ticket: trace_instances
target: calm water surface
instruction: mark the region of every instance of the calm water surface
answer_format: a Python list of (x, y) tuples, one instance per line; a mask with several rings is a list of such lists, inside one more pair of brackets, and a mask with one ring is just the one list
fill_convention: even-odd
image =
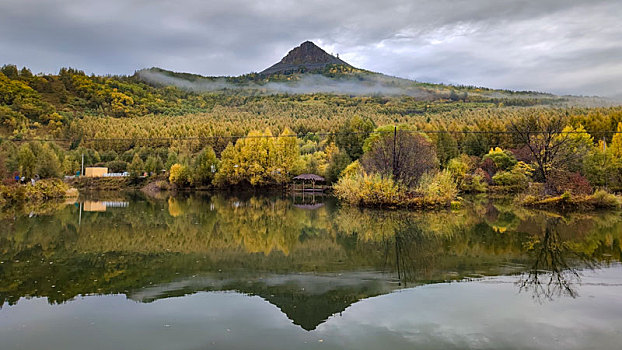
[(622, 272), (621, 257), (622, 217), (620, 212), (558, 213), (517, 208), (507, 202), (471, 198), (462, 210), (427, 212), (365, 210), (339, 206), (330, 198), (292, 198), (269, 195), (199, 195), (155, 199), (137, 195), (99, 194), (70, 203), (7, 209), (0, 216), (0, 349), (8, 349), (484, 349), (619, 349), (622, 342)]

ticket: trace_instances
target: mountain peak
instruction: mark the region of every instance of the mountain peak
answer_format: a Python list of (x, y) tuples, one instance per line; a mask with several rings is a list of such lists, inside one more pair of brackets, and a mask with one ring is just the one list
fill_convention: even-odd
[(342, 65), (351, 66), (337, 57), (329, 54), (319, 47), (310, 41), (305, 41), (299, 46), (291, 50), (281, 61), (259, 73), (267, 75), (278, 73), (286, 74), (295, 72), (314, 71), (320, 70), (324, 68), (328, 65)]

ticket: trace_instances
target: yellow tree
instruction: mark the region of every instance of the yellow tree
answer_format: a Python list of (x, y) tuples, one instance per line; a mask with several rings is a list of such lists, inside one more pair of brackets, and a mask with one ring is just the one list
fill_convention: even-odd
[(300, 156), (300, 152), (297, 138), (295, 133), (288, 128), (285, 128), (279, 137), (276, 143), (276, 160), (274, 164), (275, 166), (273, 178), (278, 182), (283, 182), (287, 180), (288, 176), (294, 168), (295, 168)]
[(565, 167), (571, 171), (580, 171), (583, 167), (583, 162), (590, 152), (594, 144), (593, 138), (580, 123), (576, 128), (569, 125), (565, 127), (557, 138), (561, 140), (566, 137), (566, 141), (564, 146), (560, 153), (565, 161)]
[(257, 131), (250, 131), (246, 137), (237, 141), (236, 145), (236, 149), (239, 153), (240, 161), (240, 172), (245, 179), (249, 181), (251, 185), (260, 185), (264, 183), (264, 178), (268, 163), (268, 156), (267, 147), (263, 134)]
[(227, 147), (222, 151), (220, 167), (214, 178), (214, 184), (220, 186), (228, 184), (237, 184), (243, 179), (242, 170), (240, 167), (240, 162), (239, 153), (236, 147), (234, 147), (232, 143), (228, 143)]
[(622, 157), (622, 122), (619, 122), (617, 126), (617, 133), (613, 135), (612, 141), (610, 146), (610, 150), (612, 154), (619, 158)]

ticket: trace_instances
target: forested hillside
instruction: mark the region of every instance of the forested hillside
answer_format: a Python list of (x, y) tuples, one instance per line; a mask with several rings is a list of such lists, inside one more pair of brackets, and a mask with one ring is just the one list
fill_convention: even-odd
[[(622, 136), (615, 131), (622, 131), (622, 106), (606, 107), (602, 99), (551, 95), (542, 93), (504, 91), (473, 87), (427, 84), (390, 77), (344, 65), (327, 65), (311, 74), (303, 71), (268, 74), (252, 74), (236, 77), (205, 77), (156, 69), (142, 70), (131, 76), (90, 76), (76, 69), (64, 68), (57, 74), (34, 74), (28, 69), (5, 64), (0, 71), (0, 170), (4, 179), (15, 175), (57, 177), (78, 172), (83, 153), (86, 165), (104, 165), (114, 172), (128, 171), (135, 177), (169, 171), (172, 183), (182, 186), (268, 185), (285, 183), (298, 173), (317, 173), (334, 183), (343, 178), (340, 189), (343, 196), (366, 193), (362, 185), (373, 184), (394, 195), (389, 202), (412, 202), (409, 198), (427, 196), (446, 203), (459, 191), (473, 192), (486, 191), (489, 184), (514, 192), (523, 191), (531, 180), (547, 184), (545, 193), (562, 194), (570, 185), (563, 180), (578, 175), (572, 183), (586, 185), (573, 191), (590, 194), (594, 186), (622, 188)], [(426, 156), (415, 160), (427, 166), (397, 169), (395, 164), (378, 163), (383, 154), (397, 152)], [(365, 201), (354, 196), (351, 201)]]

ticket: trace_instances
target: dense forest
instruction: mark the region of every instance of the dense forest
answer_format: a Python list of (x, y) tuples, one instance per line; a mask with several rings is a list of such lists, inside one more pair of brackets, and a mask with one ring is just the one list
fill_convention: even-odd
[[(529, 190), (531, 196), (590, 195), (600, 188), (615, 190), (622, 188), (622, 134), (622, 106), (608, 106), (605, 100), (525, 92), (515, 92), (474, 87), (419, 83), (346, 67), (330, 66), (318, 74), (295, 73), (266, 76), (251, 74), (238, 77), (210, 78), (153, 69), (139, 71), (131, 76), (89, 76), (77, 69), (63, 68), (56, 74), (34, 74), (28, 69), (5, 64), (0, 72), (0, 176), (9, 184), (15, 176), (52, 178), (76, 174), (83, 154), (87, 165), (107, 166), (111, 172), (129, 172), (134, 178), (166, 172), (170, 182), (180, 187), (248, 185), (257, 186), (288, 183), (298, 173), (314, 173), (324, 176), (335, 188), (342, 199), (356, 204), (409, 206), (447, 204), (460, 192), (482, 192), (493, 190), (520, 193)], [(309, 76), (377, 88), (379, 93), (339, 93), (317, 92), (291, 93), (280, 87), (289, 86), (296, 90)], [(390, 87), (401, 93), (381, 93)]]

